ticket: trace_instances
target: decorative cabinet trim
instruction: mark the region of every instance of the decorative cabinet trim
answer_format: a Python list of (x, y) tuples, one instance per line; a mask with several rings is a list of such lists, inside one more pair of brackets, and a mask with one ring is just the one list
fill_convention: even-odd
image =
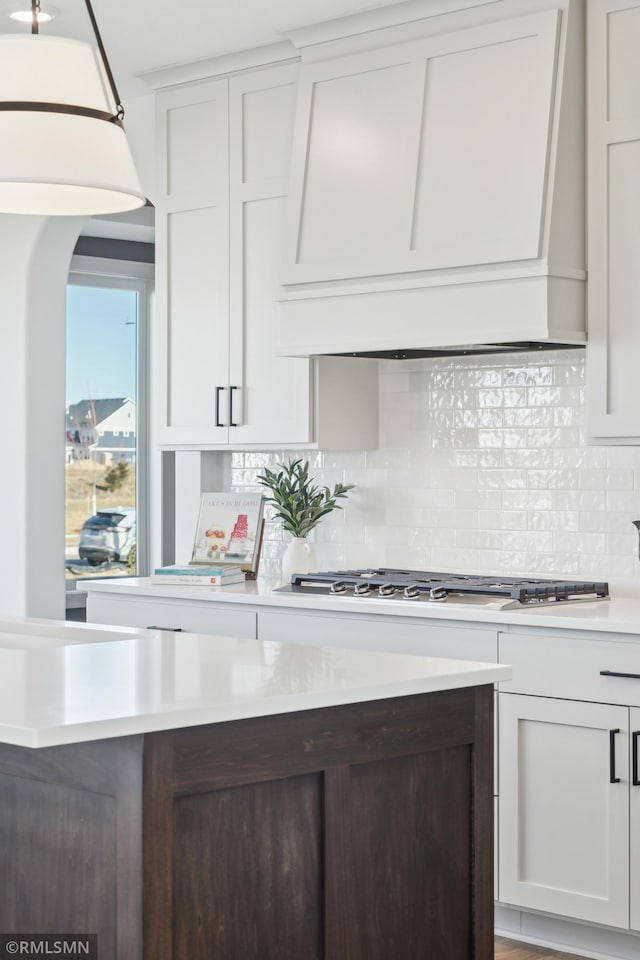
[(591, 438), (626, 443), (640, 443), (640, 423), (637, 413), (637, 387), (640, 362), (640, 341), (638, 337), (638, 313), (640, 309), (640, 284), (637, 266), (640, 252), (637, 224), (640, 217), (640, 103), (637, 49), (640, 38), (640, 3), (617, 0), (588, 0), (588, 197), (589, 219), (588, 246), (588, 319), (589, 345), (587, 355), (587, 428)]

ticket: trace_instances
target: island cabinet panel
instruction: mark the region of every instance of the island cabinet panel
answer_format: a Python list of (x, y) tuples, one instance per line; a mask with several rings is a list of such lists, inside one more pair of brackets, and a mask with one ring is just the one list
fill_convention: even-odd
[(61, 746), (37, 750), (0, 744), (0, 929), (3, 933), (74, 934), (96, 934), (100, 960), (140, 960), (142, 955), (141, 890), (140, 876), (142, 863), (141, 780), (142, 737)]
[(490, 960), (493, 956), (492, 687), (485, 686), (151, 734), (145, 738), (144, 837), (145, 960), (177, 960), (184, 957), (254, 960), (412, 960), (419, 955), (459, 960)]
[(321, 776), (313, 774), (175, 798), (173, 810), (173, 844), (172, 873), (173, 901), (177, 904), (194, 904), (195, 910), (177, 910), (174, 918), (173, 955), (180, 958), (219, 957), (275, 957), (290, 960), (322, 960), (322, 890), (320, 865), (322, 853)]
[[(328, 807), (326, 881), (327, 956), (367, 960), (372, 957), (445, 957), (456, 960), (471, 956), (472, 933), (471, 872), (471, 831), (460, 826), (470, 823), (470, 748), (458, 746), (450, 749), (336, 769), (328, 773), (324, 796)], [(456, 903), (456, 922), (451, 923), (451, 901)], [(447, 784), (447, 791), (433, 791), (436, 783)], [(455, 817), (450, 812), (453, 796), (457, 807)]]

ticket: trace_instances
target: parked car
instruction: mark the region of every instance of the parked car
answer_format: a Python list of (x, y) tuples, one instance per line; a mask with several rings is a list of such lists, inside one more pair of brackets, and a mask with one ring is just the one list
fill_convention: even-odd
[(97, 565), (106, 561), (127, 562), (133, 554), (136, 544), (136, 508), (126, 507), (101, 509), (83, 524), (80, 535), (79, 546), (79, 558), (87, 560), (90, 565)]

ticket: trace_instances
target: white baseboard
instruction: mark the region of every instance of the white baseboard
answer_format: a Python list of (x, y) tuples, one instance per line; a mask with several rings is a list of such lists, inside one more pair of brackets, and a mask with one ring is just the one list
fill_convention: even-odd
[(592, 960), (636, 960), (640, 955), (640, 935), (620, 930), (565, 919), (548, 915), (526, 912), (496, 904), (495, 925), (496, 935), (524, 943), (533, 944), (561, 953), (566, 953)]

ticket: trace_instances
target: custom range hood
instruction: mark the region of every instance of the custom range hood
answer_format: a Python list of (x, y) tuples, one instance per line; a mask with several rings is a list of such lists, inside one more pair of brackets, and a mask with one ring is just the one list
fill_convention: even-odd
[(577, 346), (585, 344), (584, 153), (584, 0), (561, 0), (555, 3), (504, 0), (331, 42), (314, 41), (302, 49), (281, 292), (279, 353), (291, 356), (354, 355), (398, 358)]

